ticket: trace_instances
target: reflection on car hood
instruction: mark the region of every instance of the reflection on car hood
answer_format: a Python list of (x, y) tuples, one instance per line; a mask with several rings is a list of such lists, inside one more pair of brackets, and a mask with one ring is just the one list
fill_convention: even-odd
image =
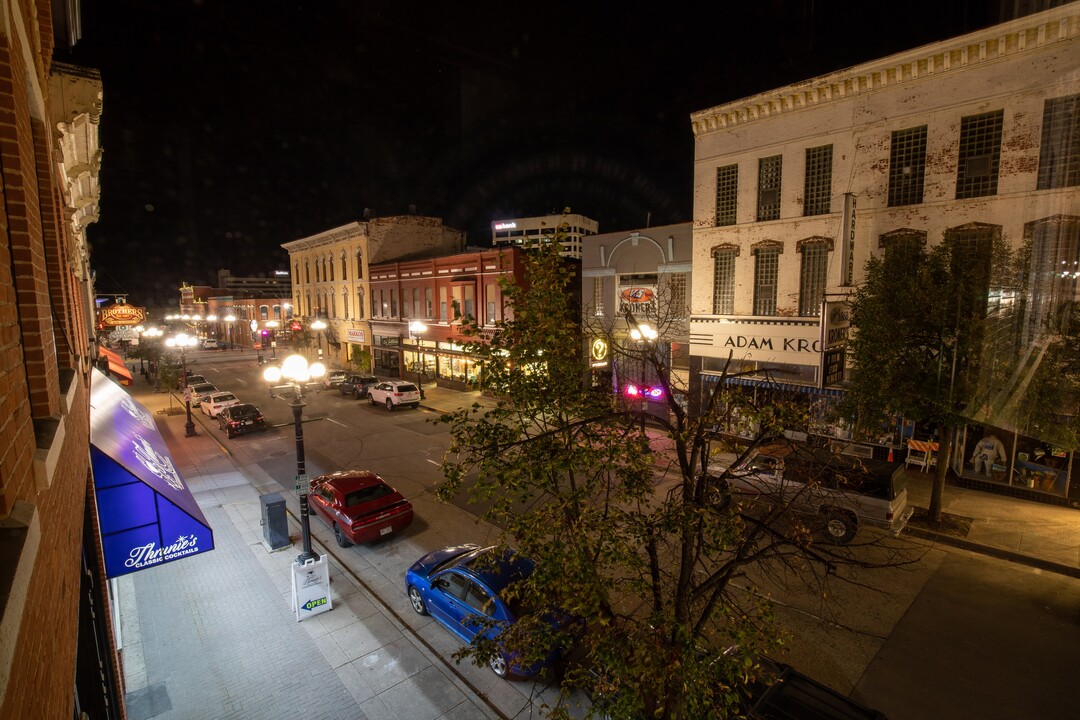
[(454, 559), (480, 548), (477, 544), (463, 544), (463, 545), (447, 547), (429, 553), (418, 560), (410, 567), (410, 571), (421, 576), (426, 577), (436, 569)]

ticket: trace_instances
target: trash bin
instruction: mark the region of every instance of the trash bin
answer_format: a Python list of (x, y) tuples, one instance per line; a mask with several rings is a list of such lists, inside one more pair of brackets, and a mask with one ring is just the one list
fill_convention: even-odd
[(260, 496), (261, 514), (261, 523), (263, 527), (264, 540), (271, 550), (278, 550), (290, 545), (286, 514), (285, 500), (279, 492)]

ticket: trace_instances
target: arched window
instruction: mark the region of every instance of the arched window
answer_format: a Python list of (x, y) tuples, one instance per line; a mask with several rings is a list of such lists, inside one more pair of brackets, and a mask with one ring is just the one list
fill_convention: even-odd
[(306, 260), (304, 266), (305, 272), (305, 283), (311, 283), (310, 272), (310, 263)]
[(713, 260), (713, 314), (720, 315), (729, 315), (734, 313), (735, 267), (735, 260), (740, 250), (738, 245), (729, 244), (712, 248), (711, 253)]
[(294, 263), (294, 281), (293, 279), (294, 284), (298, 285), (300, 284), (300, 280), (299, 263)]
[(365, 317), (364, 306), (364, 291), (363, 287), (357, 288), (357, 312), (356, 319), (362, 319)]
[(821, 237), (812, 237), (798, 241), (796, 249), (802, 256), (800, 280), (799, 315), (805, 317), (815, 317), (820, 315), (822, 302), (827, 283), (829, 253), (833, 244), (831, 238)]
[(331, 282), (335, 280), (335, 275), (334, 264), (332, 256), (330, 256), (328, 263), (329, 274), (328, 279)]
[(362, 251), (357, 249), (356, 254), (356, 278), (359, 280), (363, 278), (362, 257)]
[(316, 283), (320, 282), (320, 263), (317, 258), (314, 263), (315, 273), (315, 281)]
[(777, 314), (777, 300), (779, 257), (783, 250), (783, 244), (776, 241), (763, 241), (754, 245), (751, 250), (755, 261), (754, 284), (754, 301), (753, 314), (759, 316), (771, 316)]
[[(343, 316), (345, 320), (349, 319), (350, 312), (349, 303), (349, 296), (347, 288), (342, 290), (342, 296)], [(344, 259), (342, 259), (342, 263), (343, 271), (344, 273)]]
[(341, 278), (343, 281), (347, 280), (347, 273), (346, 254), (344, 250), (342, 250), (340, 256)]

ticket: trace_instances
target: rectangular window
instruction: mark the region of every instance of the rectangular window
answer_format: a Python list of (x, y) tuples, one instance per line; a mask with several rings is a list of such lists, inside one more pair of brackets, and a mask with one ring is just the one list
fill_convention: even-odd
[(1047, 189), (1080, 186), (1080, 94), (1066, 97), (1047, 99), (1044, 104), (1044, 110), (1037, 189)]
[(732, 164), (717, 169), (716, 214), (716, 226), (736, 225), (738, 173), (738, 164)]
[(995, 195), (997, 190), (1003, 118), (1003, 110), (965, 117), (961, 118), (961, 127), (958, 166), (956, 198), (961, 199)]
[(758, 249), (755, 253), (754, 307), (753, 314), (763, 316), (776, 315), (776, 310), (779, 247), (766, 247)]
[(412, 288), (412, 317), (421, 317), (421, 312), (419, 288)]
[(604, 315), (603, 291), (604, 279), (599, 277), (595, 277), (592, 282), (593, 308), (594, 315), (599, 317)]
[(686, 293), (687, 283), (687, 273), (673, 273), (669, 275), (670, 289), (670, 307), (672, 312), (672, 316), (676, 318), (685, 318), (688, 314), (688, 310)]
[(832, 151), (833, 145), (828, 145), (806, 149), (806, 165), (804, 199), (804, 216), (829, 214), (831, 205)]
[(820, 315), (822, 301), (827, 283), (828, 245), (822, 242), (814, 242), (805, 244), (802, 251), (802, 260), (800, 284), (799, 315), (805, 317), (815, 317)]
[(430, 319), (434, 318), (433, 299), (433, 288), (429, 287), (425, 289), (425, 318)]
[(389, 317), (394, 318), (398, 318), (398, 306), (397, 289), (393, 288), (388, 291), (390, 304), (390, 310)]
[(440, 321), (444, 323), (448, 322), (448, 311), (447, 290), (446, 286), (439, 289), (440, 297)]
[(890, 207), (902, 206), (922, 203), (923, 196), (927, 134), (927, 126), (916, 127), (892, 132), (890, 156), (888, 203)]
[(465, 286), (463, 293), (463, 314), (465, 318), (470, 320), (475, 318), (474, 310), (475, 300), (474, 295), (475, 291), (473, 286)]
[(782, 154), (759, 159), (758, 196), (757, 221), (764, 221), (780, 219), (780, 202), (782, 167)]
[(497, 303), (500, 298), (499, 287), (493, 284), (488, 284), (485, 289), (486, 321), (486, 325), (493, 325), (498, 321), (497, 310)]
[(714, 265), (713, 294), (713, 314), (720, 315), (731, 315), (734, 311), (734, 285), (736, 252), (734, 248), (722, 248), (713, 251)]

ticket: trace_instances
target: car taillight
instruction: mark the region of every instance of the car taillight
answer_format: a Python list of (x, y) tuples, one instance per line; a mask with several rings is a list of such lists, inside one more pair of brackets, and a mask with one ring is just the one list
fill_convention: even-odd
[(395, 392), (393, 393), (395, 397), (400, 397), (404, 394), (400, 392)]

